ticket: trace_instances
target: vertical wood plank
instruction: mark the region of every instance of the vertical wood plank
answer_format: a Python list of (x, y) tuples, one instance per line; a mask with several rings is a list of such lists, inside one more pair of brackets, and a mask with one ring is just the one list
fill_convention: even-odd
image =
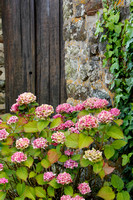
[(50, 80), (49, 75), (50, 77), (49, 70), (49, 50), (50, 52), (49, 45), (49, 4), (49, 0), (35, 0), (36, 12), (36, 96), (37, 94), (39, 104), (45, 103), (49, 103), (50, 101), (50, 83), (49, 85)]
[(59, 39), (60, 41), (59, 34), (59, 7), (59, 0), (50, 0), (50, 104), (54, 106), (55, 108), (60, 102), (60, 54), (59, 47), (60, 49), (59, 43), (60, 45)]
[(15, 103), (15, 100), (20, 93), (27, 91), (35, 92), (35, 73), (34, 46), (34, 0), (12, 0), (14, 1), (7, 0), (3, 0), (2, 5), (2, 17), (3, 23), (4, 45), (5, 58), (6, 80), (6, 112), (8, 112), (12, 104)]
[(59, 18), (60, 22), (60, 103), (62, 103), (66, 102), (67, 96), (66, 87), (65, 72), (64, 56), (64, 46), (63, 31), (63, 0), (59, 0), (60, 2), (60, 14)]

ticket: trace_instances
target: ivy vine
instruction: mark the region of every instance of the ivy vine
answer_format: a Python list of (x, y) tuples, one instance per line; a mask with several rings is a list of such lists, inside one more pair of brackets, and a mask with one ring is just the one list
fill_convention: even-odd
[(122, 161), (123, 166), (128, 163), (130, 164), (126, 167), (124, 172), (128, 175), (128, 179), (126, 176), (127, 185), (129, 192), (133, 186), (133, 183), (131, 175), (132, 165), (130, 161), (133, 154), (130, 149), (133, 147), (132, 131), (133, 129), (133, 0), (131, 0), (130, 5), (130, 18), (125, 20), (121, 20), (121, 15), (120, 8), (118, 5), (118, 1), (113, 1), (103, 0), (103, 13), (102, 18), (99, 12), (99, 18), (96, 25), (97, 27), (96, 31), (96, 35), (100, 34), (100, 42), (106, 42), (106, 48), (105, 57), (103, 61), (103, 67), (109, 67), (110, 71), (113, 75), (113, 79), (112, 79), (110, 84), (110, 88), (115, 94), (115, 106), (121, 110), (121, 118), (123, 119), (123, 123), (122, 127), (124, 130), (126, 137), (126, 141), (128, 141), (128, 145), (123, 149), (124, 155), (122, 155), (123, 160)]

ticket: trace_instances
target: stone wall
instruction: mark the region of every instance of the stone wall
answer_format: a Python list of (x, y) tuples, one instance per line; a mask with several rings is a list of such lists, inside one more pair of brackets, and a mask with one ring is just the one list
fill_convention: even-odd
[(2, 28), (2, 21), (0, 17), (0, 113), (3, 113), (5, 110), (5, 75), (4, 60), (4, 50), (3, 43)]
[[(65, 51), (65, 66), (67, 89), (68, 98), (67, 102), (75, 104), (81, 100), (84, 100), (89, 97), (94, 97), (105, 98), (109, 100), (110, 104), (113, 104), (113, 99), (114, 95), (109, 89), (109, 84), (112, 77), (110, 73), (108, 68), (102, 68), (102, 60), (106, 45), (99, 42), (99, 38), (95, 36), (96, 25), (97, 17), (97, 11), (102, 12), (102, 0), (63, 0), (64, 16), (64, 29)], [(124, 0), (120, 2), (124, 6)]]

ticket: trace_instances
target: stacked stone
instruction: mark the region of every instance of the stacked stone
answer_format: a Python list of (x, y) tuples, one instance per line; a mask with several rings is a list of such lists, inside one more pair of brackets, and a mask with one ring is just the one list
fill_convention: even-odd
[(5, 111), (5, 75), (4, 60), (4, 51), (3, 42), (2, 27), (2, 20), (0, 17), (0, 113), (4, 113)]
[(95, 35), (97, 16), (97, 11), (102, 12), (102, 0), (63, 0), (64, 16), (64, 29), (65, 51), (65, 67), (67, 87), (68, 100), (67, 101), (68, 103), (72, 103), (78, 100), (84, 100), (89, 97), (94, 97), (105, 98), (112, 102), (114, 96), (109, 89), (109, 84), (112, 77), (109, 72), (108, 68), (102, 68), (102, 62), (104, 51), (106, 46), (107, 45), (99, 42), (99, 38)]

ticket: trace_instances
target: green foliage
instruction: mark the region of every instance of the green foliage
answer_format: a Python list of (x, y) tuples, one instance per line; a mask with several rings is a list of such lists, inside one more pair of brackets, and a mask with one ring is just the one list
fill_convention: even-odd
[[(131, 149), (133, 146), (132, 132), (133, 128), (133, 98), (132, 94), (133, 90), (133, 1), (131, 0), (130, 7), (130, 15), (129, 19), (121, 21), (121, 12), (118, 5), (117, 5), (116, 1), (109, 1), (103, 0), (103, 4), (104, 6), (102, 19), (100, 19), (100, 12), (99, 14), (99, 18), (97, 22), (97, 26), (96, 35), (101, 34), (100, 40), (101, 42), (106, 41), (107, 45), (106, 46), (105, 58), (103, 61), (103, 67), (109, 67), (110, 71), (113, 75), (113, 78), (110, 84), (110, 88), (115, 94), (115, 106), (121, 110), (121, 115), (119, 116), (123, 119), (123, 123), (121, 126), (124, 131), (125, 136), (125, 141), (114, 141), (111, 146), (115, 149), (121, 149), (121, 154), (126, 152), (126, 154), (122, 155), (122, 166), (129, 165), (123, 173), (125, 177), (125, 182), (129, 183), (127, 182), (132, 179), (132, 175), (127, 177), (127, 174), (131, 174), (132, 167), (130, 163)], [(113, 138), (118, 139), (123, 139), (122, 135), (118, 133), (118, 135), (112, 132), (112, 136), (110, 131), (108, 135)], [(120, 193), (117, 198), (118, 199), (125, 193)], [(113, 130), (113, 127), (110, 128)], [(122, 149), (120, 148), (125, 147)]]
[[(113, 167), (109, 164), (115, 161), (115, 156), (119, 157), (119, 150), (127, 144), (126, 139), (120, 127), (122, 121), (117, 119), (117, 116), (112, 116), (113, 120), (103, 122), (103, 123), (98, 122), (97, 114), (103, 109), (107, 110), (107, 108), (87, 109), (82, 109), (82, 111), (75, 111), (71, 113), (61, 113), (62, 116), (57, 118), (44, 117), (44, 119), (37, 117), (35, 111), (33, 104), (31, 109), (28, 104), (15, 113), (19, 120), (12, 124), (8, 124), (7, 121), (13, 115), (6, 115), (2, 117), (4, 121), (0, 123), (1, 135), (1, 142), (0, 161), (4, 167), (0, 174), (0, 181), (3, 177), (8, 180), (8, 182), (0, 184), (0, 199), (6, 199), (23, 200), (27, 199), (36, 200), (47, 200), (58, 199), (64, 195), (70, 195), (72, 198), (78, 195), (89, 200), (90, 194), (80, 194), (78, 187), (78, 184), (86, 182), (91, 189), (91, 197), (94, 199), (99, 199), (99, 197), (106, 200), (110, 200), (124, 198), (129, 198), (129, 193), (132, 187), (132, 181), (127, 185), (128, 191), (124, 190), (124, 184), (120, 177), (114, 174), (111, 179), (111, 182), (106, 182), (106, 180), (110, 180), (111, 175), (117, 166), (116, 163)], [(90, 121), (85, 122), (86, 126), (84, 129), (80, 128), (81, 123), (80, 118), (91, 114), (96, 121), (98, 128), (88, 128), (89, 123), (95, 123)], [(58, 175), (64, 172), (71, 177), (70, 183), (59, 183)], [(68, 120), (72, 119), (72, 126), (78, 129), (74, 129), (79, 133), (74, 133), (67, 127), (60, 126), (62, 123), (66, 125)], [(131, 152), (128, 155), (124, 154), (122, 158), (122, 163), (118, 164), (125, 166), (131, 160)], [(51, 179), (45, 179), (44, 176), (48, 172), (53, 172)], [(6, 137), (2, 137), (6, 130), (8, 132)], [(101, 177), (101, 184), (96, 185), (97, 179), (99, 182)], [(30, 142), (27, 145), (24, 139), (24, 138)], [(21, 157), (19, 157), (18, 153), (22, 152)], [(54, 134), (58, 133), (61, 135), (55, 136)], [(18, 142), (20, 138), (21, 140), (20, 145)], [(45, 146), (37, 146), (42, 144)], [(65, 177), (63, 181), (67, 180)]]

